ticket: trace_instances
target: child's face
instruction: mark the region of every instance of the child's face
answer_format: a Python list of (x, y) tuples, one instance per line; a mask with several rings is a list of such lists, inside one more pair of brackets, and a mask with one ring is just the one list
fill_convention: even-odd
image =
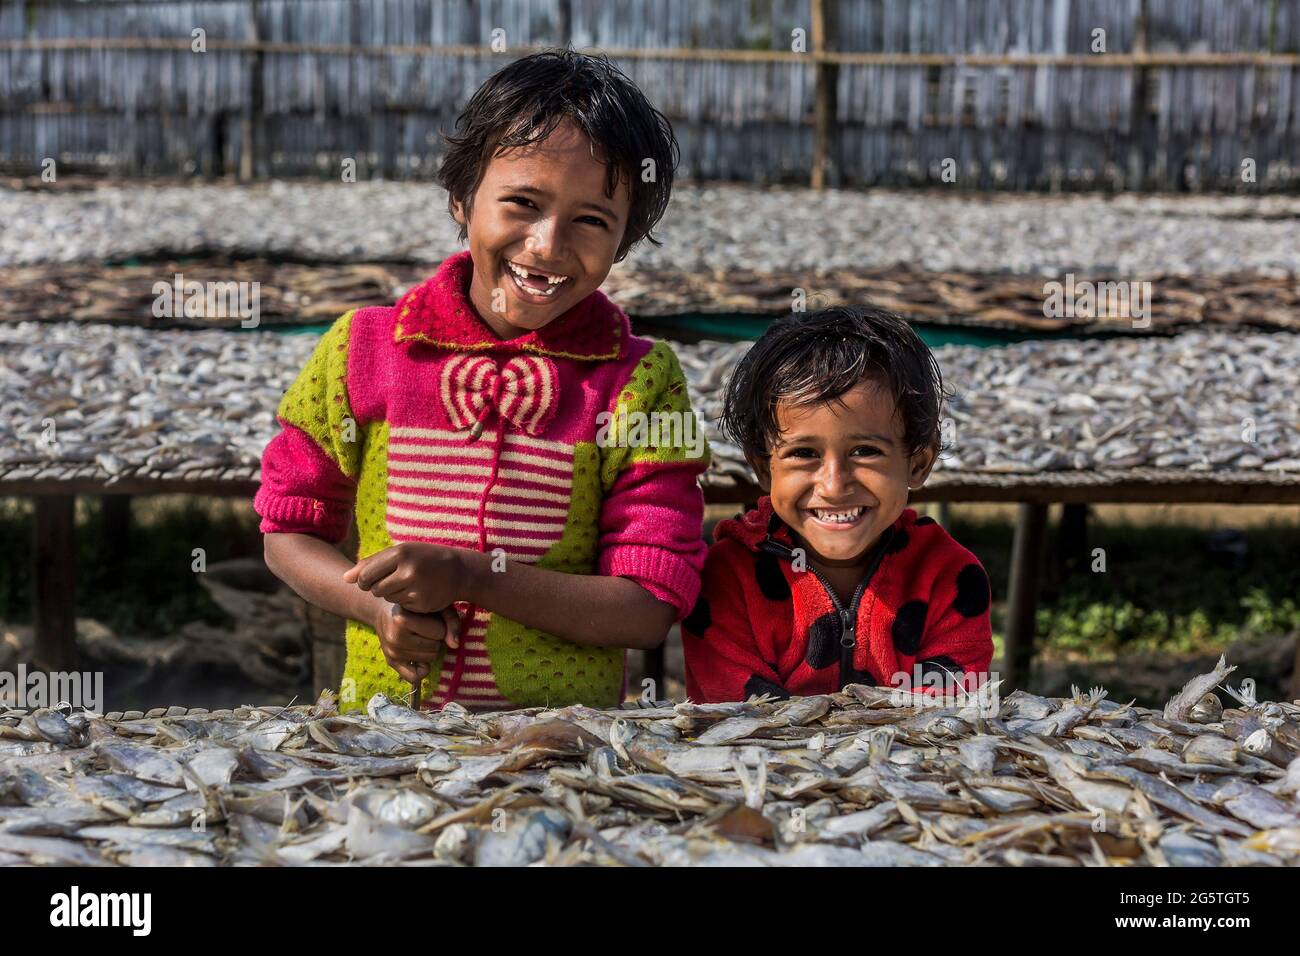
[[(467, 224), (463, 204), (453, 202), (452, 213), (458, 223), (466, 224), (474, 271), (469, 296), (482, 319), (504, 340), (547, 325), (598, 288), (607, 276), (623, 236), (631, 206), (627, 178), (621, 177), (613, 198), (605, 195), (606, 164), (593, 157), (591, 141), (572, 123), (565, 120), (546, 139), (492, 158), (476, 192)], [(565, 278), (560, 282), (518, 276), (511, 263), (529, 272)]]
[(922, 486), (933, 464), (936, 452), (926, 449), (909, 459), (903, 440), (903, 424), (889, 395), (873, 383), (864, 382), (835, 401), (820, 405), (795, 405), (787, 401), (779, 402), (775, 413), (781, 436), (766, 462), (754, 462), (761, 481), (769, 488), (774, 511), (796, 533), (809, 550), (808, 560), (827, 568), (854, 566), (907, 506), (908, 489)]

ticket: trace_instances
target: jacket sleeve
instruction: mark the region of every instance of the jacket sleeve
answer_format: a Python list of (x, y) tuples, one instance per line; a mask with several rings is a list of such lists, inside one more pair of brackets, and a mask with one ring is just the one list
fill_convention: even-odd
[(775, 667), (764, 659), (755, 639), (736, 563), (739, 559), (728, 554), (729, 546), (721, 543), (710, 550), (704, 566), (701, 595), (690, 614), (682, 621), (682, 637), (687, 695), (695, 703), (711, 703), (744, 700), (755, 694), (769, 694), (783, 699), (791, 696), (780, 683)]
[(975, 556), (955, 542), (951, 542), (931, 592), (934, 605), (916, 657), (923, 677), (930, 672), (949, 673), (956, 679), (969, 675), (963, 689), (973, 690), (987, 679), (994, 651), (990, 620), (991, 589), (987, 574)]
[[(709, 463), (709, 451), (701, 426), (690, 405), (685, 378), (675, 355), (665, 343), (657, 342), (639, 363), (608, 411), (612, 417), (599, 436), (603, 498), (599, 519), (598, 574), (630, 577), (658, 599), (673, 606), (680, 621), (694, 605), (699, 592), (699, 576), (707, 549), (702, 537), (703, 495), (697, 480)], [(627, 441), (620, 443), (619, 416), (625, 416)]]
[(307, 363), (281, 399), (276, 414), (282, 430), (273, 437), (262, 454), (261, 485), (254, 499), (254, 509), (262, 518), (259, 528), (262, 533), (307, 533), (337, 544), (345, 538), (352, 516), (364, 434), (352, 411), (347, 392), (347, 360), (352, 311), (339, 318), (319, 341)]

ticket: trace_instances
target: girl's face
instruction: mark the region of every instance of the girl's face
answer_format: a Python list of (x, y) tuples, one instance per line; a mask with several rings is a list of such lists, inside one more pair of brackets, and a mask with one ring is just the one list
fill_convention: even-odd
[(621, 176), (613, 198), (605, 195), (606, 165), (592, 155), (592, 143), (571, 121), (564, 121), (546, 139), (492, 158), (476, 192), (468, 222), (463, 204), (453, 201), (452, 212), (457, 222), (466, 225), (474, 268), (469, 297), (482, 319), (501, 339), (510, 339), (547, 325), (596, 290), (607, 276), (623, 236), (630, 208), (630, 193), (626, 178)]
[(883, 531), (895, 522), (907, 505), (908, 489), (922, 486), (935, 460), (935, 451), (925, 450), (909, 458), (905, 450), (903, 424), (889, 395), (873, 383), (865, 381), (833, 402), (803, 407), (783, 400), (777, 404), (776, 417), (781, 437), (766, 461), (752, 461), (763, 485), (769, 489), (774, 510), (808, 549), (808, 561), (821, 569), (855, 569)]

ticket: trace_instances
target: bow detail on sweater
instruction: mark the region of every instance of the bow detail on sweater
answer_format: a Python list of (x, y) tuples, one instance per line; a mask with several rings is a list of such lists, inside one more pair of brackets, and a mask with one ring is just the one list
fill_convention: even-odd
[(529, 355), (515, 356), (501, 364), (487, 355), (455, 354), (441, 366), (439, 392), (444, 407), (455, 429), (470, 429), (470, 438), (478, 439), (493, 411), (529, 435), (537, 436), (553, 418), (558, 406), (558, 374), (553, 362), (546, 357)]

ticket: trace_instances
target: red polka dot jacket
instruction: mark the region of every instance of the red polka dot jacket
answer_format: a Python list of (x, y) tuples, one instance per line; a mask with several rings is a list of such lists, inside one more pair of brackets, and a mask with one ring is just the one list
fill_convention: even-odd
[(734, 520), (720, 522), (704, 568), (702, 592), (690, 615), (682, 623), (687, 694), (695, 703), (734, 701), (765, 693), (781, 697), (832, 693), (848, 683), (918, 687), (937, 684), (940, 675), (968, 691), (985, 682), (992, 657), (989, 580), (980, 562), (933, 520), (907, 508), (871, 549), (868, 572), (849, 606), (840, 601), (814, 569), (797, 570), (803, 563), (790, 529), (774, 514), (768, 496), (756, 508)]

